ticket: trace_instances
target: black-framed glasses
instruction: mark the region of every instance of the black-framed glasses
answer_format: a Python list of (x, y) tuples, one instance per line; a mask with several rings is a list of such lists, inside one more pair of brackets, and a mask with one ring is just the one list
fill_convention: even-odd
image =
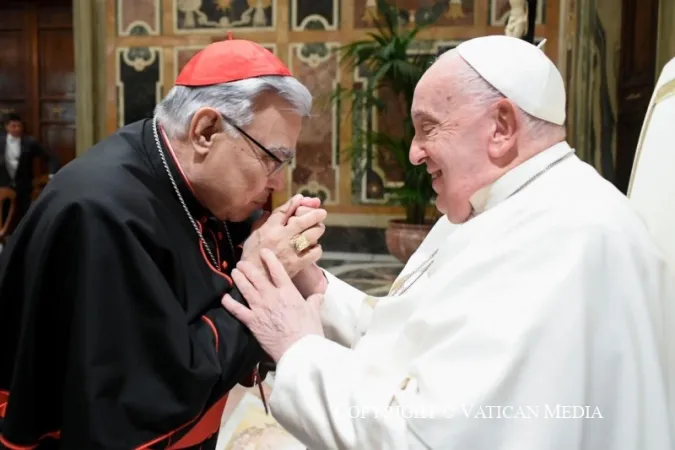
[(223, 120), (233, 127), (239, 132), (252, 142), (258, 147), (267, 155), (273, 159), (275, 163), (275, 167), (268, 175), (272, 175), (277, 173), (292, 161), (292, 157), (285, 160), (280, 159), (280, 158), (251, 136), (240, 127), (236, 125), (233, 121), (221, 113)]

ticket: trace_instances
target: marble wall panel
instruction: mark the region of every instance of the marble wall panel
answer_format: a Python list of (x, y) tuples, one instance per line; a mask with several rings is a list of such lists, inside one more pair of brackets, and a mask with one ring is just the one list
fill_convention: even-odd
[(384, 230), (380, 228), (368, 227), (346, 226), (327, 226), (324, 234), (321, 239), (322, 248), (326, 252), (368, 253), (369, 254), (388, 254)]
[(176, 33), (222, 33), (223, 29), (232, 29), (259, 30), (274, 29), (276, 21), (276, 6), (277, 0), (174, 0), (174, 25)]
[[(474, 0), (386, 0), (389, 4), (398, 8), (401, 24), (432, 22), (432, 18), (437, 17), (434, 26), (443, 27), (465, 25), (472, 25), (474, 21)], [(358, 29), (372, 27), (378, 18), (377, 7), (377, 0), (355, 0), (354, 7), (354, 27)]]
[(319, 197), (325, 205), (335, 204), (339, 202), (339, 182), (338, 127), (337, 108), (331, 101), (331, 95), (339, 79), (339, 70), (335, 43), (294, 43), (289, 45), (289, 63), (292, 73), (312, 92), (314, 99), (312, 117), (305, 121), (297, 148), (297, 155), (291, 168), (288, 196), (298, 193)]
[(116, 26), (118, 36), (134, 36), (151, 35), (155, 36), (161, 34), (161, 0), (116, 0)]
[(118, 127), (146, 118), (152, 117), (154, 107), (161, 98), (162, 84), (162, 49), (158, 47), (138, 47), (134, 48), (117, 48), (117, 109)]
[(290, 0), (291, 16), (291, 29), (295, 31), (310, 30), (335, 30), (339, 28), (340, 13), (339, 15), (340, 0)]

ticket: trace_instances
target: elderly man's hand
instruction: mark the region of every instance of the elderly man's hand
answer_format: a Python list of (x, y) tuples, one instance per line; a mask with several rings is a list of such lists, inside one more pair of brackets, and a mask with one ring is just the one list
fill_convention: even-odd
[[(327, 287), (327, 280), (321, 268), (315, 262), (297, 273), (293, 278), (293, 282), (301, 294), (306, 298), (315, 294), (325, 294)], [(295, 212), (295, 216), (301, 216), (309, 213), (320, 205), (318, 198), (316, 204), (305, 203), (301, 204)], [(325, 230), (325, 225), (322, 223), (317, 225)]]
[(228, 293), (223, 297), (222, 304), (227, 310), (248, 327), (265, 352), (277, 363), (288, 349), (301, 338), (308, 335), (323, 335), (319, 310), (322, 299), (320, 295), (310, 296), (306, 301), (296, 288), (280, 262), (270, 250), (262, 249), (260, 255), (269, 277), (260, 269), (254, 265), (246, 262), (240, 262), (232, 273), (232, 277), (242, 295), (246, 298), (249, 308), (234, 300)]
[[(271, 249), (291, 277), (318, 261), (323, 253), (318, 241), (325, 230), (322, 223), (326, 216), (326, 210), (315, 208), (299, 217), (294, 214), (301, 205), (314, 205), (314, 200), (299, 195), (293, 197), (286, 203), (273, 211), (269, 218), (264, 217), (253, 225), (254, 231), (244, 244), (241, 260), (261, 267), (260, 250), (264, 248)], [(298, 251), (293, 244), (293, 240), (302, 237), (306, 242), (308, 248)]]

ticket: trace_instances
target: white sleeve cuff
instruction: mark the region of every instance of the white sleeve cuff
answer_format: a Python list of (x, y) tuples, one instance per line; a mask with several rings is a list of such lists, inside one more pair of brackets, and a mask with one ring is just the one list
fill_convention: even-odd
[(359, 420), (355, 420), (355, 413), (371, 411), (371, 406), (386, 406), (401, 382), (393, 377), (383, 377), (375, 372), (366, 370), (355, 352), (320, 336), (312, 335), (301, 339), (286, 352), (278, 363), (269, 406), (276, 421), (297, 439), (309, 448), (354, 450), (366, 448), (402, 448), (395, 443), (405, 442), (406, 436), (405, 422), (396, 416), (389, 418), (369, 413)]
[(372, 313), (372, 308), (367, 301), (368, 296), (364, 293), (344, 282), (328, 272), (324, 270), (328, 283), (321, 310), (321, 317), (325, 335), (329, 339), (351, 348), (365, 332), (370, 324)]
[[(342, 371), (347, 370), (347, 378), (351, 372), (349, 360), (353, 351), (320, 336), (310, 335), (304, 337), (294, 344), (278, 361), (269, 403), (272, 414), (279, 423), (296, 437), (303, 440), (319, 434), (318, 429), (331, 430), (331, 402), (330, 398), (344, 389), (343, 383), (349, 383), (343, 378)], [(336, 386), (336, 380), (342, 380)]]

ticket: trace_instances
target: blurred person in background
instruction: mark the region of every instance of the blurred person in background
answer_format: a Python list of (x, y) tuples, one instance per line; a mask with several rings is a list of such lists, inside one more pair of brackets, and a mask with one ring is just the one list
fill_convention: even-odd
[[(24, 125), (22, 119), (18, 114), (10, 113), (5, 117), (3, 122), (5, 134), (0, 134), (0, 187), (8, 187), (16, 190), (16, 198), (14, 224), (18, 224), (30, 206), (32, 197), (35, 161), (40, 160), (46, 163), (51, 177), (59, 168), (59, 160), (55, 155), (43, 147), (35, 138), (24, 133)], [(5, 204), (2, 213), (4, 218), (8, 211)]]

